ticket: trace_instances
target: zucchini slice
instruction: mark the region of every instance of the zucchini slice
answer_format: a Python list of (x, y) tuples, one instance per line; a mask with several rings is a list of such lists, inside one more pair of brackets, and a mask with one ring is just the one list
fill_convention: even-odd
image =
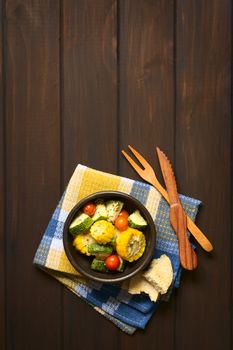
[(146, 227), (148, 225), (146, 221), (141, 215), (139, 211), (140, 210), (137, 210), (131, 214), (128, 218), (128, 222), (130, 227), (138, 229), (142, 229)]
[(99, 260), (103, 260), (108, 256), (112, 254), (113, 250), (113, 248), (112, 247), (108, 245), (104, 245), (96, 243), (92, 243), (88, 245), (88, 251), (91, 255), (95, 255)]
[(84, 213), (80, 213), (73, 221), (70, 226), (69, 229), (69, 231), (72, 235), (76, 235), (84, 232), (88, 230), (92, 224), (93, 223), (93, 219), (86, 214)]
[(99, 260), (95, 258), (94, 258), (91, 265), (91, 269), (101, 272), (107, 272), (109, 271), (105, 264), (104, 260)]
[(118, 257), (120, 260), (120, 264), (117, 269), (117, 271), (122, 272), (124, 271), (125, 266), (125, 262), (119, 255)]
[(98, 220), (106, 220), (108, 217), (107, 210), (105, 205), (103, 201), (97, 201), (96, 204), (96, 209), (95, 213), (92, 217), (92, 218), (94, 222)]
[(117, 217), (122, 209), (123, 205), (123, 202), (115, 200), (110, 200), (106, 202), (106, 207), (108, 216), (108, 220), (112, 222), (114, 222)]

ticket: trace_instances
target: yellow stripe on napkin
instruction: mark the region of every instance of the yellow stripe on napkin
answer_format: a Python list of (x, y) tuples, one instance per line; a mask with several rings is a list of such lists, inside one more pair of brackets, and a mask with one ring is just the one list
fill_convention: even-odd
[(109, 176), (109, 174), (106, 174), (96, 170), (90, 169), (85, 170), (85, 174), (82, 179), (78, 196), (78, 200), (80, 200), (85, 197), (93, 193), (106, 190), (118, 190), (120, 182), (120, 177), (113, 175)]
[(79, 199), (80, 189), (82, 182), (83, 178), (87, 168), (84, 166), (77, 166), (68, 184), (66, 192), (63, 201), (62, 206), (62, 210), (69, 212), (71, 211), (74, 206), (78, 203)]

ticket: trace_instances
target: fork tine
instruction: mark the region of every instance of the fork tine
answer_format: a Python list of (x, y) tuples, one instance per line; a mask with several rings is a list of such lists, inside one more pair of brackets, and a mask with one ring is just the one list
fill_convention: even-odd
[(144, 170), (138, 166), (134, 160), (123, 150), (122, 149), (122, 154), (124, 155), (127, 160), (132, 166), (135, 170), (140, 176), (143, 176), (143, 172)]
[(131, 146), (129, 144), (128, 147), (135, 156), (139, 161), (145, 169), (150, 170), (148, 169), (153, 170), (150, 164)]

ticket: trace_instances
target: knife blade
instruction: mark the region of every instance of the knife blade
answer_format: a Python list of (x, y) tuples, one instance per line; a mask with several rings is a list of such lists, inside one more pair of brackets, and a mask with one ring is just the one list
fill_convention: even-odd
[(197, 258), (196, 254), (191, 245), (187, 236), (187, 223), (186, 216), (182, 207), (178, 194), (177, 186), (175, 176), (170, 162), (166, 155), (158, 147), (156, 148), (164, 180), (166, 185), (170, 203), (170, 221), (173, 228), (176, 233), (178, 238), (179, 248), (179, 253), (181, 264), (184, 268), (188, 270), (194, 270), (197, 266)]
[(164, 152), (162, 152), (158, 147), (156, 148), (159, 159), (160, 164), (164, 180), (166, 185), (170, 203), (170, 205), (181, 202), (180, 201), (178, 195), (177, 186), (173, 170), (170, 162)]

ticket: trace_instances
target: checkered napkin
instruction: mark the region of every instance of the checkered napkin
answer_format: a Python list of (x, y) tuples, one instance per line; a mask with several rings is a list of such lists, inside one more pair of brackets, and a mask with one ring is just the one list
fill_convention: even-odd
[[(82, 165), (78, 165), (75, 170), (63, 195), (58, 205), (55, 210), (39, 245), (33, 263), (58, 280), (78, 296), (82, 298), (96, 310), (110, 320), (126, 333), (131, 334), (138, 328), (144, 328), (159, 305), (163, 301), (151, 302), (148, 296), (144, 295), (131, 295), (119, 285), (102, 284), (98, 282), (89, 281), (78, 273), (73, 267), (66, 256), (63, 245), (63, 229), (66, 218), (73, 207), (84, 197), (95, 192), (107, 190), (115, 190), (127, 193), (136, 198), (144, 204), (154, 219), (157, 233), (154, 257), (157, 258), (164, 254), (168, 255), (171, 260), (173, 268), (173, 284), (169, 291), (163, 298), (163, 300), (168, 300), (173, 288), (178, 288), (180, 283), (181, 267), (178, 252), (178, 245), (177, 238), (171, 227), (169, 217), (169, 206), (163, 199), (156, 189), (149, 185), (141, 182), (95, 170)], [(195, 219), (200, 201), (179, 195), (184, 209), (192, 219)]]

